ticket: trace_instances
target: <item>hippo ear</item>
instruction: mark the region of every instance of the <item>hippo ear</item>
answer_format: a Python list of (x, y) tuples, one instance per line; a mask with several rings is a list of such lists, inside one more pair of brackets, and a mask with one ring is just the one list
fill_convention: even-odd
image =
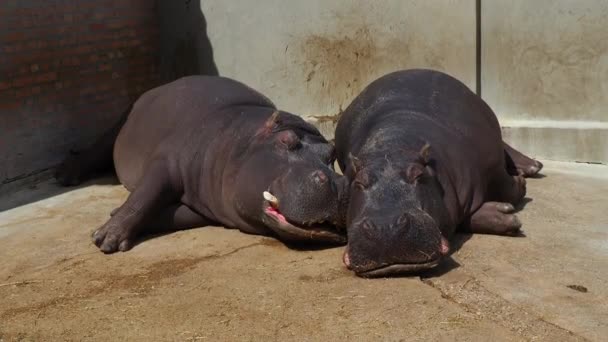
[(407, 168), (405, 175), (406, 177), (406, 181), (411, 184), (412, 184), (417, 180), (424, 174), (424, 170), (425, 170), (424, 166), (418, 163), (410, 163)]
[(362, 166), (362, 162), (356, 157), (350, 153), (349, 154), (349, 158), (350, 164), (353, 174), (357, 174), (360, 169), (361, 171)]
[(429, 143), (425, 143), (425, 144), (421, 149), (419, 153), (420, 158), (421, 162), (425, 165), (427, 165), (429, 161), (430, 148), (430, 144)]
[(258, 130), (255, 136), (266, 137), (271, 134), (274, 129), (278, 126), (280, 122), (279, 117), (279, 111), (275, 110), (272, 114), (264, 123)]
[(271, 130), (278, 124), (279, 112), (278, 110), (275, 110), (266, 122), (265, 125), (266, 129)]
[(286, 131), (282, 131), (277, 134), (277, 142), (282, 146), (283, 146), (289, 150), (292, 150), (300, 146), (301, 142), (299, 138), (295, 132), (291, 130), (284, 130)]
[(256, 132), (255, 136), (258, 137), (262, 138), (266, 138), (279, 126), (280, 122), (279, 116), (280, 112), (276, 109), (272, 114), (261, 126)]

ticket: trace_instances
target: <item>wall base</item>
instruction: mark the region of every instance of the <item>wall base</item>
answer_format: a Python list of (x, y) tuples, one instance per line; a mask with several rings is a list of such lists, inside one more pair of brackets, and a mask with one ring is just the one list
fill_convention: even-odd
[(588, 128), (590, 127), (547, 127), (525, 126), (503, 126), (502, 131), (503, 139), (519, 150), (534, 158), (561, 161), (596, 163), (608, 164), (608, 128), (604, 127)]
[[(566, 123), (546, 125), (542, 125), (535, 122), (528, 122), (525, 126), (519, 122), (506, 122), (502, 128), (503, 139), (514, 147), (533, 158), (548, 160), (608, 164), (608, 124), (599, 122), (594, 124), (590, 123), (571, 125)], [(321, 117), (309, 116), (304, 119), (314, 125), (329, 140), (333, 139), (337, 120), (335, 116), (325, 116)]]

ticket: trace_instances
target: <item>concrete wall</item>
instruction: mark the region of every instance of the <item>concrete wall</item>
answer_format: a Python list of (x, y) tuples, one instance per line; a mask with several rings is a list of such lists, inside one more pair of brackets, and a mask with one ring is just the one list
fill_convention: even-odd
[(15, 187), (19, 180), (36, 175), (58, 164), (67, 155), (69, 148), (85, 147), (115, 122), (131, 101), (158, 82), (156, 60), (158, 41), (158, 28), (154, 3), (147, 0), (98, 1), (76, 0), (72, 1), (2, 0), (0, 4), (0, 196)]
[[(608, 2), (601, 0), (480, 1), (481, 61), (476, 60), (476, 1), (327, 0), (263, 0), (257, 1), (225, 0), (221, 1), (201, 1), (201, 8), (208, 21), (208, 32), (219, 73), (243, 81), (268, 95), (282, 108), (304, 116), (337, 114), (370, 81), (387, 72), (403, 68), (426, 67), (447, 71), (475, 89), (476, 72), (480, 72), (482, 96), (496, 112), (503, 126), (505, 139), (531, 156), (565, 161), (608, 162), (608, 95), (608, 29)], [(333, 124), (322, 119), (316, 121), (327, 135), (333, 136)]]
[[(476, 40), (476, 0), (331, 0), (221, 0), (185, 0), (73, 1), (4, 0), (0, 4), (0, 194), (12, 182), (57, 165), (69, 149), (86, 144), (107, 128), (127, 104), (148, 88), (190, 74), (219, 74), (241, 80), (268, 95), (283, 109), (305, 116), (322, 116), (315, 120), (326, 135), (333, 137), (332, 115), (339, 113), (363, 87), (378, 76), (402, 68), (427, 67), (445, 71), (464, 81), (471, 89), (476, 89), (477, 73), (481, 76), (481, 95), (496, 111), (504, 127), (505, 139), (532, 156), (551, 159), (608, 163), (608, 45), (608, 2), (601, 0), (481, 1), (481, 41)], [(476, 60), (476, 47), (481, 44), (481, 61)]]
[[(265, 93), (281, 108), (302, 115), (329, 115), (338, 113), (340, 107), (344, 108), (370, 81), (386, 73), (403, 68), (426, 67), (447, 71), (475, 89), (475, 0), (414, 1), (394, 0), (306, 0), (260, 0), (256, 1), (224, 0), (220, 1), (201, 1), (201, 7), (208, 23), (207, 31), (213, 47), (215, 62), (221, 75), (236, 78)], [(332, 130), (325, 131), (333, 136)]]
[(578, 1), (562, 0), (512, 0), (508, 1), (482, 1), (481, 12), (482, 24), (482, 57), (481, 74), (482, 96), (496, 112), (504, 128), (505, 139), (527, 152), (538, 157), (559, 160), (574, 160), (608, 163), (608, 2), (604, 0), (582, 0)]

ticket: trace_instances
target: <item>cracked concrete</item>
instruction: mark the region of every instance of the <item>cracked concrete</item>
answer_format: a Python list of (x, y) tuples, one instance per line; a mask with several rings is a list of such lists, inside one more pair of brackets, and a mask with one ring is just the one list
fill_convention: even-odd
[(455, 245), (462, 245), (441, 268), (420, 278), (364, 279), (355, 277), (341, 265), (342, 248), (319, 250), (294, 250), (273, 239), (249, 235), (219, 227), (206, 227), (147, 239), (126, 253), (105, 256), (90, 243), (90, 235), (126, 197), (126, 191), (106, 177), (75, 189), (61, 189), (50, 181), (0, 200), (0, 232), (0, 340), (185, 340), (391, 340), (424, 341), (517, 340), (602, 341), (608, 333), (608, 203), (608, 167), (547, 162), (543, 178), (529, 180), (527, 204), (519, 214), (526, 238), (511, 238), (483, 235), (458, 237)]

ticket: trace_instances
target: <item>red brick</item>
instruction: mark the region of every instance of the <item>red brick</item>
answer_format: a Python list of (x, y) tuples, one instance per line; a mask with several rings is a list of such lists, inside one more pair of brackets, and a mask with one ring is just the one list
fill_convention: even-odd
[(0, 101), (0, 111), (4, 111), (2, 112), (8, 111), (15, 110), (21, 107), (21, 102), (15, 100), (14, 102), (4, 101)]
[(91, 23), (89, 27), (91, 31), (101, 31), (107, 29), (106, 25), (102, 23), (93, 23), (92, 25)]
[(40, 83), (44, 82), (48, 82), (53, 81), (57, 79), (57, 73), (55, 72), (49, 72), (44, 74), (43, 74), (36, 77), (36, 82)]
[(26, 76), (14, 80), (13, 82), (13, 86), (16, 87), (21, 87), (29, 85), (34, 83), (36, 81), (35, 80), (34, 76)]
[[(154, 0), (104, 0), (98, 1), (82, 0), (30, 1), (0, 0), (0, 53), (4, 58), (0, 73), (0, 110), (12, 110), (27, 113), (32, 130), (47, 132), (52, 136), (67, 123), (81, 125), (90, 131), (100, 123), (114, 120), (133, 98), (158, 84), (156, 59), (159, 30), (157, 26)], [(20, 119), (8, 125), (12, 127), (25, 122)], [(3, 6), (6, 1), (10, 6)]]
[(22, 40), (26, 38), (26, 34), (23, 32), (19, 31), (15, 31), (13, 32), (9, 32), (3, 35), (2, 38), (4, 44)]
[(17, 99), (21, 99), (30, 96), (32, 92), (31, 88), (20, 88), (22, 89), (17, 89), (15, 92), (15, 98)]

